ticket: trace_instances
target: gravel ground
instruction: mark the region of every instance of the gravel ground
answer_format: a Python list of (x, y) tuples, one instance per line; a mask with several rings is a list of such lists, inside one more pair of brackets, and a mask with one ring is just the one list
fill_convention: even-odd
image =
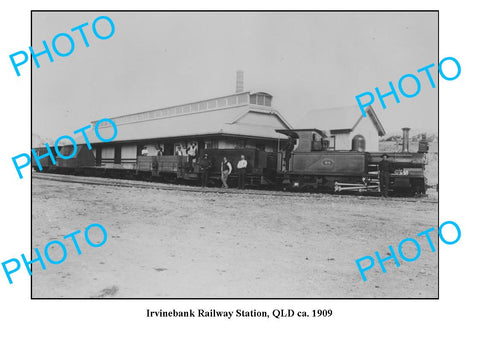
[[(68, 256), (64, 263), (56, 265), (47, 262), (44, 271), (37, 262), (34, 266), (32, 298), (92, 297), (199, 298), (368, 298), (377, 297), (438, 298), (438, 252), (432, 253), (425, 238), (417, 238), (422, 248), (421, 256), (414, 262), (400, 261), (400, 267), (396, 267), (392, 259), (384, 263), (388, 272), (383, 274), (377, 262), (373, 269), (366, 272), (367, 282), (363, 281), (355, 263), (356, 259), (379, 252), (382, 257), (388, 256), (388, 246), (392, 245), (396, 253), (401, 240), (437, 225), (438, 204), (429, 200), (387, 199), (367, 197), (322, 195), (279, 196), (257, 195), (251, 190), (244, 194), (220, 192), (191, 192), (69, 183), (33, 178), (32, 197), (33, 248), (38, 247), (42, 253), (45, 245), (77, 230), (83, 231), (77, 237), (82, 254), (77, 253), (71, 240), (65, 240)], [(93, 223), (101, 223), (109, 233), (106, 245), (96, 248), (88, 246), (83, 235), (84, 228)], [(53, 246), (48, 252), (53, 259), (61, 258), (60, 249)], [(102, 239), (100, 231), (92, 229), (91, 238), (96, 243)], [(404, 248), (405, 256), (414, 257), (415, 249), (407, 244)], [(438, 244), (436, 231), (432, 236), (436, 249)]]

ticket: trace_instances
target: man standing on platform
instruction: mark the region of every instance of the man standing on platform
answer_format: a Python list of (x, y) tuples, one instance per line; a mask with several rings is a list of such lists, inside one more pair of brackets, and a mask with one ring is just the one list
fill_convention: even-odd
[(241, 155), (241, 159), (238, 163), (237, 166), (239, 179), (239, 183), (238, 185), (239, 189), (244, 189), (245, 183), (245, 179), (246, 169), (248, 164), (246, 160), (244, 155)]
[(201, 176), (201, 181), (202, 187), (204, 187), (208, 186), (208, 183), (209, 171), (212, 165), (212, 164), (209, 158), (208, 159), (208, 154), (204, 154), (203, 158), (199, 161), (200, 170)]
[(232, 170), (232, 166), (230, 162), (228, 160), (226, 156), (225, 158), (224, 156), (223, 161), (221, 164), (221, 173), (222, 187), (227, 189), (228, 187), (227, 181), (230, 174)]
[(388, 194), (390, 182), (390, 177), (391, 165), (389, 161), (388, 160), (388, 155), (386, 154), (382, 154), (382, 159), (379, 164), (379, 170), (380, 190), (381, 192), (383, 197), (388, 197)]
[(289, 171), (289, 167), (291, 155), (296, 143), (294, 139), (291, 137), (289, 137), (288, 141), (285, 147), (285, 170), (288, 171)]

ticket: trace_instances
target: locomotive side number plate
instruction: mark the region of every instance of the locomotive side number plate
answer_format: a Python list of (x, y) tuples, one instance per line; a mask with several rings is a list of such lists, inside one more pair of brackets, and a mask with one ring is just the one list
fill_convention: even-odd
[(328, 168), (333, 168), (333, 167), (335, 163), (332, 159), (326, 158), (324, 159), (323, 159), (321, 163), (323, 167)]

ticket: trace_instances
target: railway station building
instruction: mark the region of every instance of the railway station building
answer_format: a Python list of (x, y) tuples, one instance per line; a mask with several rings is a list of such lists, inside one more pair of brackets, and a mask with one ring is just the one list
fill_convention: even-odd
[(364, 118), (358, 106), (348, 106), (335, 108), (311, 110), (302, 118), (298, 126), (299, 129), (316, 129), (321, 131), (329, 141), (329, 149), (334, 150), (379, 152), (379, 143), (380, 137), (385, 135), (385, 130), (382, 125), (372, 106), (368, 106), (365, 110), (368, 116)]
[[(102, 165), (108, 167), (134, 169), (137, 157), (145, 146), (150, 156), (159, 154), (166, 155), (186, 155), (193, 151), (198, 152), (205, 149), (220, 149), (253, 148), (271, 152), (279, 150), (287, 139), (285, 135), (277, 133), (275, 129), (287, 129), (291, 127), (281, 114), (272, 107), (272, 95), (265, 92), (257, 92), (253, 93), (237, 88), (237, 93), (230, 95), (203, 100), (149, 111), (123, 115), (109, 118), (113, 120), (118, 128), (117, 136), (113, 142), (103, 143), (93, 134), (89, 134), (97, 166)], [(102, 122), (98, 128), (102, 136), (111, 136), (113, 132), (112, 128), (108, 122)]]

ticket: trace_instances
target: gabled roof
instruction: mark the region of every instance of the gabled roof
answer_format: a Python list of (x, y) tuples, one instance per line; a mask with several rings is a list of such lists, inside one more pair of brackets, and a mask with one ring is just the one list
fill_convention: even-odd
[[(184, 137), (186, 138), (210, 135), (229, 135), (233, 136), (274, 139), (286, 139), (284, 135), (277, 133), (274, 129), (291, 127), (287, 121), (273, 107), (250, 104), (249, 91), (231, 96), (222, 97), (166, 108), (111, 118), (117, 124), (118, 132), (114, 142), (123, 141), (130, 141)], [(109, 123), (101, 123), (99, 133), (106, 138), (112, 137), (112, 129)], [(261, 124), (256, 124), (245, 117), (252, 116), (261, 116)], [(92, 133), (87, 135), (92, 143), (102, 142)], [(202, 107), (201, 103), (205, 103)]]
[(368, 117), (364, 118), (358, 106), (353, 106), (311, 110), (302, 118), (298, 128), (315, 128), (321, 130), (328, 130), (332, 133), (350, 132), (359, 124), (362, 119), (371, 119), (380, 136), (385, 135), (385, 131), (375, 112), (374, 111), (372, 106), (368, 106), (365, 111), (366, 111)]

